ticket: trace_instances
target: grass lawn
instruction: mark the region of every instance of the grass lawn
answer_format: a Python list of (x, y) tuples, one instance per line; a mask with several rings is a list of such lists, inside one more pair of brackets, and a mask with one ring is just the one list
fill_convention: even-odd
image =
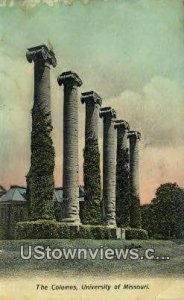
[[(113, 276), (120, 276), (131, 277), (132, 275), (137, 278), (142, 277), (181, 277), (184, 273), (184, 240), (168, 241), (160, 241), (152, 240), (142, 241), (134, 240), (130, 241), (116, 240), (58, 240), (48, 240), (0, 241), (0, 277), (7, 277), (11, 276), (16, 277), (22, 276), (47, 275), (61, 275), (66, 277), (71, 276), (94, 276), (98, 277)], [(85, 260), (67, 260), (62, 258), (59, 260), (50, 259), (52, 260), (36, 260), (34, 257), (29, 260), (23, 260), (20, 256), (20, 245), (27, 245), (40, 245), (58, 248), (100, 248), (102, 245), (106, 250), (107, 248), (118, 249), (127, 247), (129, 248), (132, 243), (132, 248), (139, 247), (141, 253), (143, 253), (146, 248), (154, 248), (157, 256), (170, 256), (170, 260), (130, 260), (132, 259), (123, 260), (111, 259), (113, 260), (101, 259), (98, 255), (97, 259), (93, 260), (89, 257)]]

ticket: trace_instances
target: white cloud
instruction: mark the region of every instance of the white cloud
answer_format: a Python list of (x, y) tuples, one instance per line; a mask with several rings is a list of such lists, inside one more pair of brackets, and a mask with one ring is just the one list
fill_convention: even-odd
[(143, 144), (146, 146), (167, 146), (171, 144), (176, 145), (184, 145), (184, 131), (182, 123), (184, 111), (183, 102), (183, 98), (184, 92), (183, 87), (171, 79), (162, 77), (155, 77), (143, 87), (142, 93), (138, 94), (130, 90), (123, 91), (120, 95), (114, 98), (107, 99), (106, 105), (110, 105), (116, 109), (118, 113), (118, 117), (127, 120), (130, 124), (131, 128), (142, 132), (143, 140)]

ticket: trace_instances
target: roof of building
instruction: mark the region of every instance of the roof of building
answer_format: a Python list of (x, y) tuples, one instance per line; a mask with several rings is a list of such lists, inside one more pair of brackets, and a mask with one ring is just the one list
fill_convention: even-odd
[(60, 202), (64, 201), (63, 200), (63, 189), (61, 188), (56, 188), (54, 191), (54, 200)]
[[(11, 186), (9, 190), (2, 196), (0, 198), (0, 203), (4, 202), (17, 201), (25, 202), (27, 201), (26, 196), (26, 188), (21, 186)], [(63, 188), (61, 187), (57, 188), (55, 188), (54, 193), (54, 201), (61, 202), (63, 202)], [(84, 188), (83, 186), (79, 186), (79, 201), (84, 201)]]
[(6, 190), (1, 184), (0, 187), (0, 193), (3, 192), (3, 193), (7, 191)]
[(11, 186), (9, 190), (0, 198), (0, 202), (19, 201), (26, 202), (26, 189), (22, 187), (15, 186)]

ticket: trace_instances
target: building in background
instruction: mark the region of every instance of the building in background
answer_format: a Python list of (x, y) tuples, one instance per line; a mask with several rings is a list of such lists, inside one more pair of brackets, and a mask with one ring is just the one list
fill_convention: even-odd
[[(28, 198), (26, 192), (26, 187), (17, 186), (13, 184), (7, 191), (0, 185), (0, 236), (5, 236), (10, 239), (14, 236), (14, 231), (16, 222), (28, 220), (28, 210), (29, 212)], [(64, 201), (63, 194), (63, 188), (61, 187), (59, 188), (55, 188), (54, 193), (53, 201), (54, 201), (55, 212), (55, 216), (56, 220), (61, 221), (62, 217)], [(81, 207), (84, 200), (84, 187), (79, 185), (79, 203)]]
[(1, 185), (0, 186), (0, 197), (6, 193), (6, 189)]

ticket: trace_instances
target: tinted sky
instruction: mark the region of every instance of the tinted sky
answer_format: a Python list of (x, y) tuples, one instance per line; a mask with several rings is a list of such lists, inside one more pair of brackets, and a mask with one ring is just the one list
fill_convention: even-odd
[[(62, 185), (62, 92), (56, 81), (57, 75), (66, 70), (72, 70), (78, 73), (84, 82), (79, 92), (94, 90), (100, 94), (103, 99), (103, 106), (110, 105), (117, 110), (118, 117), (127, 120), (133, 129), (141, 131), (142, 135), (140, 157), (140, 178), (141, 202), (149, 202), (154, 195), (155, 189), (162, 183), (170, 181), (184, 186), (184, 128), (183, 124), (184, 108), (184, 8), (181, 0), (150, 0), (68, 1), (44, 1), (28, 1), (4, 1), (10, 5), (0, 7), (0, 149), (0, 183), (7, 187), (11, 184), (25, 184), (25, 176), (29, 168), (30, 150), (30, 138), (31, 122), (30, 111), (33, 104), (33, 65), (26, 62), (25, 53), (27, 48), (36, 45), (51, 42), (54, 48), (58, 62), (57, 68), (51, 70), (52, 94), (53, 138), (56, 150), (56, 158), (55, 179), (57, 187)], [(84, 143), (84, 106), (80, 105), (80, 182), (82, 182), (82, 151)], [(100, 122), (100, 149), (102, 146), (102, 127)]]

